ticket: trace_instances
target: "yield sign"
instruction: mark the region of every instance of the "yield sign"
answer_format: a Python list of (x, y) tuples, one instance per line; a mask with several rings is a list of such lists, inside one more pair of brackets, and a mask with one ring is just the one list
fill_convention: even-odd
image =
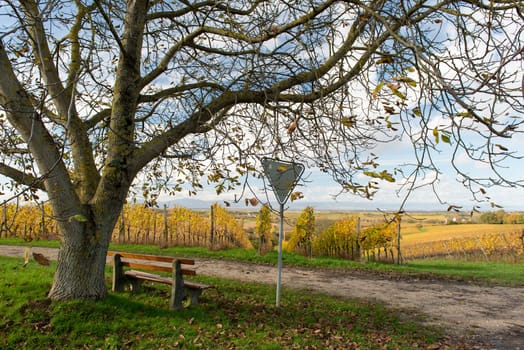
[(271, 186), (280, 205), (282, 205), (286, 202), (304, 171), (304, 165), (297, 163), (264, 158), (262, 161), (262, 165), (265, 173), (269, 180)]

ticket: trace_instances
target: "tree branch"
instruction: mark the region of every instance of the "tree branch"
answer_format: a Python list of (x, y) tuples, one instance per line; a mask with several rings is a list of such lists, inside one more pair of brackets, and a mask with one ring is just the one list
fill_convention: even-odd
[(0, 174), (1, 174), (13, 180), (18, 183), (32, 188), (41, 190), (46, 192), (46, 190), (43, 184), (43, 179), (34, 177), (34, 176), (25, 173), (15, 168), (9, 166), (3, 163), (0, 163)]

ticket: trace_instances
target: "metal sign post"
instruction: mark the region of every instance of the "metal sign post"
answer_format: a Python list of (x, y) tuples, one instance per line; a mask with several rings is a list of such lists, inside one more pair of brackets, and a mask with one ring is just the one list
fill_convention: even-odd
[(277, 278), (276, 301), (276, 306), (280, 307), (281, 282), (282, 266), (282, 246), (283, 234), (284, 212), (284, 205), (288, 199), (301, 176), (304, 170), (304, 166), (302, 164), (277, 160), (264, 158), (262, 164), (265, 174), (268, 178), (271, 186), (280, 205), (280, 221), (278, 243), (278, 263)]

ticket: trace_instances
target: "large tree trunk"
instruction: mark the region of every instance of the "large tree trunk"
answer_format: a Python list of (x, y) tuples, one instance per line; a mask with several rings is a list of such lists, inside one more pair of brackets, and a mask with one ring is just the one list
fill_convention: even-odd
[(54, 300), (89, 299), (97, 300), (103, 298), (107, 295), (107, 289), (105, 283), (104, 271), (106, 259), (107, 248), (98, 243), (94, 243), (89, 241), (82, 241), (74, 245), (68, 245), (61, 247), (58, 257), (57, 269), (54, 278), (53, 285), (48, 296)]
[(113, 210), (103, 209), (98, 210), (106, 214), (98, 215), (84, 207), (81, 215), (75, 215), (66, 220), (62, 220), (58, 224), (61, 235), (61, 247), (59, 251), (57, 266), (52, 287), (48, 295), (53, 300), (87, 299), (96, 300), (103, 298), (108, 294), (105, 282), (105, 268), (107, 251), (113, 228), (121, 209), (121, 205), (114, 205)]

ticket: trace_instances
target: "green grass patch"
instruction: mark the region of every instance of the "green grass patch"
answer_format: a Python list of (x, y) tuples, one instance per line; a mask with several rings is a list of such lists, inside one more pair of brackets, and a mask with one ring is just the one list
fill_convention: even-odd
[(46, 247), (57, 248), (60, 246), (60, 242), (57, 240), (38, 240), (26, 241), (20, 238), (3, 238), (1, 239), (0, 240), (0, 244), (3, 245), (22, 245), (27, 246), (42, 247)]
[(501, 284), (509, 286), (520, 286), (524, 285), (524, 264), (515, 264), (499, 262), (471, 262), (442, 259), (425, 259), (409, 262), (406, 266), (406, 270), (418, 273), (431, 273), (465, 280), (469, 280), (482, 282), (486, 282), (490, 284)]
[(145, 285), (143, 293), (136, 294), (122, 293), (109, 293), (108, 297), (100, 301), (52, 302), (45, 297), (51, 285), (54, 266), (44, 267), (33, 262), (23, 268), (23, 259), (0, 257), (0, 333), (0, 349), (44, 348), (55, 349), (71, 348), (124, 349), (169, 349), (173, 348), (192, 349), (278, 349), (326, 348), (363, 349), (415, 349), (453, 345), (443, 341), (439, 331), (422, 326), (417, 322), (381, 305), (353, 301), (306, 292), (301, 292), (284, 289), (282, 293), (282, 308), (274, 307), (275, 290), (273, 286), (198, 276), (200, 281), (216, 285), (218, 289), (205, 291), (201, 299), (203, 303), (180, 311), (172, 312), (168, 310), (169, 288), (163, 285)]

